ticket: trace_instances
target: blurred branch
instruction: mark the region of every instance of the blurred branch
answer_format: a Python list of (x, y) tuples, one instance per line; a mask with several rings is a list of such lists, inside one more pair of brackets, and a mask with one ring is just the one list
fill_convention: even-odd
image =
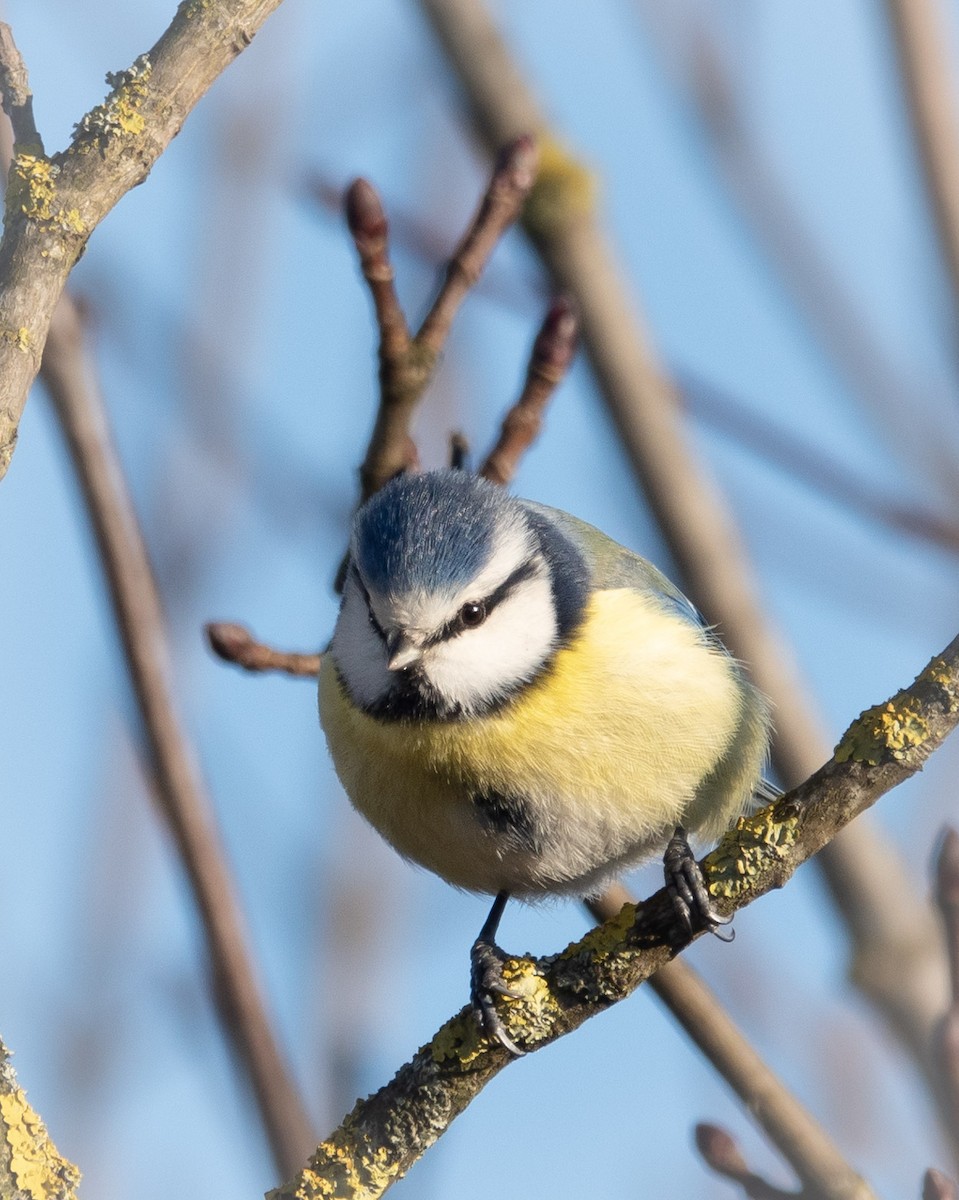
[[(865, 713), (849, 727), (833, 758), (807, 781), (759, 813), (739, 821), (700, 865), (716, 907), (729, 916), (773, 889), (784, 886), (796, 869), (888, 790), (916, 772), (959, 722), (959, 636), (930, 662), (911, 687)], [(334, 1188), (339, 1199), (378, 1197), (432, 1145), (478, 1092), (514, 1058), (501, 1045), (485, 1041), (469, 1006), (446, 1023), (384, 1089), (360, 1102), (291, 1182), (269, 1194), (272, 1200), (318, 1200)], [(674, 913), (665, 887), (638, 908), (630, 904), (615, 918), (558, 954), (538, 959), (508, 958), (504, 964), (505, 981), (520, 998), (500, 999), (500, 1012), (511, 1038), (528, 1051), (539, 1049), (628, 995), (686, 946), (687, 938), (677, 943)], [(872, 1196), (862, 1182), (846, 1199)]]
[(10, 1053), (0, 1039), (0, 1200), (19, 1200), (23, 1197), (42, 1197), (46, 1200), (75, 1200), (80, 1179), (80, 1171), (60, 1155), (40, 1117), (30, 1105), (9, 1061)]
[(751, 1171), (736, 1141), (724, 1128), (707, 1123), (696, 1124), (694, 1135), (697, 1148), (706, 1164), (718, 1174), (739, 1185), (744, 1195), (753, 1200), (796, 1200), (807, 1193), (787, 1192), (772, 1185), (760, 1176)]
[[(535, 188), (523, 220), (558, 289), (572, 296), (581, 319), (583, 340), (605, 402), (618, 428), (633, 467), (694, 602), (720, 630), (733, 655), (747, 663), (757, 685), (773, 702), (779, 728), (773, 754), (778, 773), (788, 786), (804, 778), (827, 757), (829, 744), (820, 719), (801, 684), (792, 657), (762, 611), (744, 549), (722, 498), (686, 443), (677, 393), (657, 360), (622, 278), (620, 266), (588, 204), (580, 167), (551, 140), (544, 117), (480, 0), (420, 0), (450, 59), (485, 142), (494, 148), (522, 128), (544, 136), (553, 149), (551, 171), (541, 170), (536, 189), (545, 188), (549, 203), (538, 203)], [(945, 971), (937, 925), (930, 907), (916, 893), (900, 861), (876, 830), (861, 822), (832, 843), (818, 860), (838, 911), (848, 927), (853, 947), (852, 977), (911, 1050), (929, 1080), (937, 1077), (929, 1053), (931, 1031), (945, 1004)]]
[(934, 1168), (930, 1168), (925, 1174), (923, 1181), (922, 1200), (959, 1200), (959, 1187), (949, 1178)]
[[(696, 28), (690, 66), (692, 102), (713, 144), (717, 165), (745, 217), (751, 234), (756, 237), (812, 332), (831, 357), (847, 386), (873, 414), (887, 446), (901, 458), (905, 455), (912, 470), (935, 478), (951, 497), (959, 493), (959, 480), (954, 451), (940, 429), (931, 437), (935, 424), (915, 421), (915, 401), (920, 392), (928, 401), (936, 392), (901, 369), (861, 315), (861, 305), (848, 290), (832, 258), (827, 254), (796, 202), (792, 191), (781, 183), (751, 131), (737, 96), (735, 71), (715, 39), (704, 27)], [(952, 411), (951, 395), (942, 401)]]
[[(815, 1195), (823, 1200), (842, 1200), (862, 1193), (863, 1183), (821, 1126), (762, 1059), (700, 976), (681, 957), (670, 961), (649, 978), (648, 984), (712, 1065), (734, 1090), (748, 1111), (790, 1165), (809, 1196)], [(612, 920), (631, 899), (624, 887), (615, 886), (597, 900), (587, 902), (587, 908), (600, 922)], [(746, 1195), (758, 1197), (780, 1193), (746, 1189)]]
[(498, 440), (478, 472), (481, 477), (500, 485), (507, 485), (515, 474), (522, 456), (539, 435), (542, 427), (542, 416), (553, 392), (567, 371), (575, 353), (577, 320), (574, 308), (565, 298), (556, 300), (544, 320), (533, 346), (524, 387), (518, 400), (505, 417)]
[(212, 807), (175, 705), (170, 682), (171, 670), (161, 603), (146, 549), (111, 438), (106, 416), (85, 351), (82, 321), (74, 301), (65, 293), (55, 311), (40, 373), (52, 399), (83, 491), (96, 538), (156, 778), (156, 791), (194, 895), (203, 927), (225, 1024), (249, 1076), (279, 1169), (287, 1175), (312, 1143), (312, 1129), (273, 1034), (248, 948), (234, 887), (215, 826)]
[[(17, 146), (10, 173), (0, 258), (0, 479), (5, 474), (14, 450), (18, 426), (29, 388), (37, 373), (52, 316), (68, 276), (96, 226), (126, 192), (142, 181), (212, 82), (245, 47), (280, 0), (205, 0), (182, 3), (160, 40), (126, 70), (107, 76), (112, 90), (103, 102), (81, 118), (68, 149), (48, 157), (39, 145)], [(15, 73), (0, 72), (5, 104), (16, 111), (22, 90)]]
[(887, 0), (887, 9), (893, 25), (901, 72), (907, 95), (913, 127), (925, 169), (927, 187), (933, 202), (941, 246), (950, 274), (954, 305), (959, 306), (959, 125), (956, 114), (956, 94), (953, 84), (955, 70), (948, 59), (949, 35), (944, 7), (935, 0)]
[(947, 1105), (951, 1110), (954, 1147), (959, 1147), (959, 832), (950, 827), (945, 833), (938, 860), (936, 876), (936, 898), (943, 920), (951, 980), (951, 1003), (937, 1030), (936, 1041)]
[(23, 149), (30, 148), (43, 154), (43, 143), (34, 118), (31, 93), (26, 65), (15, 43), (11, 27), (0, 21), (0, 93), (3, 109), (10, 121), (12, 127), (15, 145)]
[(372, 295), (380, 337), (380, 401), (372, 437), (361, 470), (361, 503), (399, 472), (417, 465), (416, 451), (408, 432), (413, 412), (433, 372), (456, 312), (482, 271), (499, 238), (515, 220), (533, 184), (538, 156), (530, 139), (518, 135), (510, 143), (499, 157), (475, 219), (447, 265), (444, 282), (418, 333), (411, 336), (393, 286), (393, 271), (389, 256), (389, 224), (376, 190), (365, 180), (357, 180), (347, 192), (346, 211), (364, 275)]
[(298, 677), (318, 677), (321, 655), (278, 651), (256, 640), (247, 628), (239, 624), (227, 622), (211, 622), (204, 627), (211, 650), (222, 660), (241, 667), (250, 672), (260, 673), (274, 671)]

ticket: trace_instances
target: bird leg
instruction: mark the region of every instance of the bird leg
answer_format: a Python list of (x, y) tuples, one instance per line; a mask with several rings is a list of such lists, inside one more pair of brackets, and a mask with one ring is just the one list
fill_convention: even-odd
[(510, 1054), (519, 1057), (525, 1054), (510, 1038), (501, 1019), (496, 1010), (494, 999), (496, 995), (520, 999), (520, 994), (509, 988), (503, 977), (502, 966), (506, 956), (495, 941), (496, 933), (509, 896), (508, 891), (501, 891), (497, 895), (485, 923), (471, 949), (471, 971), (470, 982), (471, 1004), (479, 1024), (488, 1038), (498, 1040)]
[(731, 929), (727, 938), (718, 932), (718, 927), (729, 924), (732, 919), (719, 913), (712, 905), (701, 870), (690, 847), (685, 829), (677, 825), (673, 836), (668, 843), (663, 857), (666, 886), (679, 922), (687, 934), (692, 934), (696, 928), (704, 928), (724, 941), (732, 941), (736, 934)]

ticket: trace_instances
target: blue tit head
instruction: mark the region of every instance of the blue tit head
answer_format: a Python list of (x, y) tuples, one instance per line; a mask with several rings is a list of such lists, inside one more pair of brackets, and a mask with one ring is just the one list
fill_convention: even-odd
[(589, 573), (581, 552), (548, 518), (489, 483), (460, 471), (440, 471), (398, 476), (360, 509), (354, 520), (342, 606), (329, 652), (353, 704), (383, 719), (465, 719), (497, 708), (542, 673), (582, 620), (589, 593)]

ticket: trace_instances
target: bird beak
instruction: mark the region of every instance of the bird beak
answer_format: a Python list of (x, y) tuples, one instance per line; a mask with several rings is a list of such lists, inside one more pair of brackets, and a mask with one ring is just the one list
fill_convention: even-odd
[(423, 652), (422, 646), (416, 644), (405, 632), (397, 630), (389, 634), (387, 638), (388, 664), (389, 671), (397, 671), (416, 663), (421, 659)]

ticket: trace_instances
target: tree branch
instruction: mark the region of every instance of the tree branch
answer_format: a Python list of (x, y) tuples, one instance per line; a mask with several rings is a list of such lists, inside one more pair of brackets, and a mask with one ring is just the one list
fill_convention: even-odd
[[(791, 1166), (805, 1190), (825, 1200), (846, 1200), (847, 1196), (862, 1195), (862, 1181), (821, 1126), (760, 1057), (698, 973), (681, 958), (674, 958), (649, 978), (649, 985), (706, 1058), (737, 1094), (746, 1109)], [(587, 908), (599, 922), (612, 920), (631, 899), (624, 887), (616, 885), (597, 900), (587, 902)], [(746, 1189), (748, 1195), (759, 1197), (761, 1192)], [(707, 1157), (702, 1144), (699, 1150)]]
[(27, 69), (14, 40), (12, 29), (8, 24), (0, 21), (0, 93), (3, 109), (10, 121), (13, 132), (15, 146), (24, 149), (29, 148), (42, 155), (44, 151), (42, 139), (35, 123)]
[(785, 1191), (772, 1185), (751, 1170), (736, 1141), (724, 1128), (702, 1122), (696, 1126), (694, 1132), (696, 1145), (702, 1158), (713, 1171), (735, 1183), (750, 1200), (799, 1200), (799, 1194)]
[(274, 671), (297, 677), (317, 678), (320, 669), (321, 655), (280, 651), (256, 640), (245, 626), (228, 622), (211, 622), (204, 627), (211, 650), (221, 659), (254, 673), (261, 673)]
[[(0, 479), (5, 474), (14, 450), (17, 429), (30, 385), (37, 374), (52, 315), (69, 273), (97, 225), (125, 193), (145, 179), (153, 164), (179, 130), (190, 111), (225, 67), (245, 48), (280, 0), (184, 0), (162, 38), (127, 70), (107, 76), (112, 90), (103, 103), (81, 118), (69, 147), (49, 158), (38, 146), (18, 147), (11, 166), (0, 255)], [(8, 92), (4, 102), (16, 106), (16, 93)], [(0, 85), (10, 86), (9, 74), (0, 74)]]
[(23, 1090), (19, 1086), (6, 1047), (0, 1039), (0, 1200), (19, 1200), (23, 1197), (42, 1197), (46, 1200), (76, 1200), (76, 1190), (80, 1181), (80, 1171), (60, 1155), (40, 1117), (30, 1105)]
[(543, 414), (551, 396), (568, 369), (575, 352), (577, 324), (575, 310), (568, 300), (561, 298), (556, 300), (543, 322), (532, 349), (525, 384), (519, 398), (504, 419), (499, 438), (478, 472), (481, 477), (503, 486), (512, 481), (522, 457), (541, 432)]
[(65, 293), (55, 312), (40, 371), (53, 401), (87, 504), (149, 750), (159, 801), (193, 892), (203, 929), (225, 1024), (248, 1074), (280, 1172), (288, 1175), (313, 1143), (312, 1127), (276, 1042), (247, 944), (234, 885), (218, 835), (212, 806), (175, 705), (171, 684), (171, 669), (161, 603), (148, 555), (113, 445), (106, 417), (85, 352), (81, 318), (71, 298)]
[[(787, 882), (800, 865), (823, 848), (844, 827), (890, 789), (916, 772), (959, 722), (959, 637), (933, 659), (910, 687), (865, 713), (850, 726), (831, 760), (799, 787), (753, 816), (742, 818), (701, 865), (715, 906), (728, 916)], [(272, 1200), (312, 1200), (334, 1192), (341, 1199), (379, 1197), (443, 1132), (493, 1076), (514, 1060), (501, 1046), (485, 1041), (469, 1006), (446, 1023), (387, 1086), (357, 1106), (291, 1182), (269, 1194)], [(528, 1051), (539, 1049), (626, 996), (686, 947), (675, 940), (675, 921), (665, 887), (638, 908), (629, 904), (619, 915), (558, 954), (541, 959), (509, 958), (503, 968), (508, 985), (524, 998), (500, 1000), (500, 1013), (511, 1037)], [(853, 1196), (870, 1195), (864, 1184)]]
[(938, 1028), (935, 1039), (946, 1098), (946, 1104), (952, 1115), (952, 1135), (955, 1146), (959, 1146), (959, 832), (949, 827), (945, 833), (938, 860), (936, 876), (936, 898), (943, 920), (951, 981), (951, 1003)]
[(475, 219), (448, 264), (443, 284), (417, 335), (411, 337), (392, 285), (393, 274), (388, 255), (389, 224), (377, 194), (370, 183), (359, 179), (347, 192), (347, 215), (365, 277), (370, 288), (379, 329), (380, 399), (372, 437), (361, 469), (361, 504), (396, 474), (417, 465), (416, 450), (408, 433), (413, 412), (433, 373), (456, 312), (483, 269), (495, 245), (517, 216), (534, 183), (538, 152), (529, 137), (516, 136), (499, 156)]
[(937, 223), (940, 242), (949, 271), (954, 305), (959, 307), (959, 143), (959, 124), (956, 117), (957, 96), (953, 84), (954, 70), (948, 58), (949, 41), (943, 7), (932, 0), (887, 0), (887, 10), (893, 26), (900, 65), (914, 131), (919, 147)]
[[(582, 324), (582, 338), (603, 398), (617, 426), (636, 475), (694, 602), (719, 629), (731, 651), (748, 665), (756, 684), (774, 702), (778, 729), (773, 754), (778, 773), (788, 786), (806, 777), (828, 754), (828, 741), (788, 651), (762, 611), (742, 544), (723, 500), (686, 442), (677, 392), (659, 364), (614, 255), (599, 228), (582, 168), (560, 147), (480, 0), (420, 0), (451, 61), (483, 139), (493, 148), (520, 130), (531, 130), (545, 141), (544, 164), (524, 216), (524, 225), (558, 289), (573, 296)], [(862, 822), (831, 844), (819, 862), (839, 914), (849, 930), (853, 951), (852, 977), (910, 1049), (929, 1081), (939, 1076), (929, 1056), (930, 1035), (945, 1005), (946, 979), (937, 925), (930, 907), (916, 895), (898, 857), (874, 829)]]

